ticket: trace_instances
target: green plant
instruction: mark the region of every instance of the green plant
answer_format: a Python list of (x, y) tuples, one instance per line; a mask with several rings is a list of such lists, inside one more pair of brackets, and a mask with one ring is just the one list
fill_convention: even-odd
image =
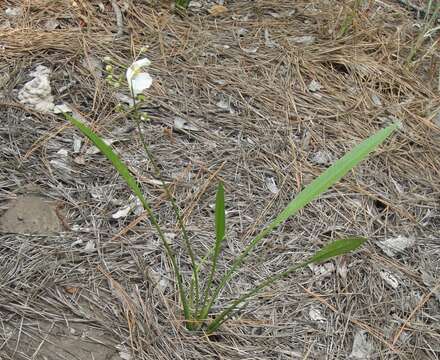
[[(216, 316), (210, 320), (211, 309), (223, 289), (232, 278), (254, 248), (267, 236), (291, 216), (296, 213), (338, 181), (380, 144), (397, 128), (397, 124), (390, 125), (361, 143), (331, 166), (327, 170), (304, 189), (264, 228), (250, 241), (239, 256), (235, 259), (226, 272), (221, 278), (216, 279), (217, 265), (226, 231), (225, 205), (223, 184), (219, 184), (216, 195), (215, 216), (215, 240), (212, 248), (201, 260), (197, 261), (187, 234), (186, 229), (178, 208), (167, 186), (163, 180), (153, 155), (149, 149), (139, 123), (145, 118), (145, 114), (141, 114), (137, 101), (144, 98), (143, 92), (152, 85), (153, 80), (147, 70), (151, 63), (149, 59), (144, 58), (135, 61), (126, 69), (126, 78), (133, 102), (130, 113), (136, 122), (140, 139), (155, 174), (162, 181), (162, 185), (171, 204), (182, 233), (183, 243), (191, 260), (192, 274), (188, 287), (182, 276), (175, 254), (162, 229), (148, 201), (144, 196), (139, 185), (126, 166), (109, 146), (95, 133), (87, 126), (68, 114), (64, 116), (93, 142), (96, 147), (108, 158), (133, 192), (139, 199), (147, 213), (162, 242), (176, 277), (179, 296), (182, 306), (187, 328), (191, 330), (205, 329), (207, 333), (213, 333), (237, 308), (241, 304), (264, 288), (295, 271), (313, 263), (321, 262), (356, 249), (364, 243), (365, 239), (357, 237), (333, 241), (304, 261), (266, 279), (249, 291), (239, 297)], [(199, 275), (207, 260), (211, 260), (206, 284), (199, 283)], [(214, 279), (218, 285), (213, 289)]]
[[(322, 262), (354, 250), (364, 243), (365, 239), (359, 237), (336, 240), (328, 244), (304, 261), (268, 278), (230, 304), (213, 319), (209, 319), (210, 312), (221, 291), (243, 264), (246, 258), (259, 243), (264, 238), (285, 221), (337, 182), (372, 151), (376, 149), (399, 125), (393, 123), (362, 142), (336, 162), (304, 189), (285, 207), (283, 211), (253, 238), (231, 265), (224, 275), (220, 278), (216, 287), (212, 289), (222, 244), (226, 233), (224, 189), (220, 182), (217, 190), (215, 212), (215, 239), (212, 250), (197, 264), (190, 243), (186, 243), (187, 248), (192, 254), (193, 275), (191, 279), (189, 292), (181, 273), (175, 254), (162, 229), (148, 201), (143, 195), (139, 185), (127, 168), (111, 148), (100, 137), (84, 124), (68, 114), (64, 114), (66, 118), (84, 134), (110, 161), (132, 191), (139, 199), (147, 212), (152, 223), (163, 243), (166, 253), (170, 260), (176, 276), (179, 295), (187, 328), (191, 330), (203, 329), (208, 333), (214, 332), (237, 308), (241, 304), (264, 288), (309, 264)], [(195, 280), (208, 258), (212, 258), (207, 282), (204, 287)], [(184, 224), (180, 220), (179, 225), (185, 233)], [(179, 212), (173, 200), (174, 211)], [(149, 157), (153, 156), (148, 152)]]
[(415, 42), (412, 45), (410, 52), (407, 57), (405, 63), (407, 66), (411, 64), (418, 50), (419, 50), (428, 34), (437, 30), (439, 30), (439, 28), (434, 29), (433, 27), (439, 17), (440, 13), (440, 2), (437, 2), (433, 7), (433, 0), (429, 0), (424, 19), (424, 24), (417, 37)]
[(187, 9), (191, 0), (175, 0), (175, 3), (176, 9), (180, 10), (184, 10)]
[(338, 37), (341, 37), (345, 35), (348, 31), (352, 25), (355, 18), (361, 5), (361, 0), (355, 0), (353, 6), (348, 13), (345, 18), (338, 33)]

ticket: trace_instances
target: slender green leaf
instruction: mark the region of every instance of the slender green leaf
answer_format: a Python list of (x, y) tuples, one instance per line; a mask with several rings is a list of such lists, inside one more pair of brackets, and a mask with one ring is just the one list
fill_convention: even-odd
[(399, 124), (392, 124), (373, 135), (355, 147), (336, 162), (297, 195), (275, 219), (254, 237), (236, 259), (223, 277), (206, 307), (201, 315), (201, 318), (206, 318), (214, 302), (217, 298), (220, 292), (235, 273), (248, 255), (260, 241), (290, 217), (296, 213), (327, 190), (349, 172), (354, 167), (367, 157), (369, 153), (376, 149), (392, 132), (398, 128)]
[(216, 238), (214, 244), (213, 251), (213, 255), (210, 274), (206, 286), (204, 296), (202, 302), (202, 308), (200, 312), (197, 317), (200, 320), (204, 320), (198, 317), (205, 312), (206, 305), (208, 304), (208, 297), (211, 290), (213, 278), (216, 271), (218, 260), (220, 254), (222, 241), (224, 240), (225, 236), (226, 223), (225, 216), (225, 210), (224, 187), (221, 181), (218, 186), (216, 195), (215, 214), (215, 224)]
[(215, 215), (216, 238), (215, 249), (215, 257), (217, 257), (220, 251), (220, 247), (221, 243), (224, 238), (225, 234), (225, 210), (224, 189), (223, 184), (219, 183), (216, 196)]
[(191, 0), (176, 0), (175, 3), (177, 9), (184, 10), (188, 8), (190, 1)]
[(355, 250), (361, 246), (366, 240), (365, 238), (357, 237), (353, 237), (349, 238), (341, 239), (331, 242), (318, 251), (311, 257), (309, 261), (314, 263), (323, 262), (328, 260), (332, 258)]
[(109, 145), (108, 145), (96, 134), (87, 126), (67, 113), (63, 115), (88, 138), (110, 161), (129, 187), (138, 198), (147, 212), (151, 221), (163, 243), (168, 256), (172, 264), (177, 279), (179, 295), (183, 306), (184, 314), (186, 320), (191, 320), (191, 315), (181, 275), (174, 253), (163, 232), (148, 202), (143, 195), (139, 185), (126, 166), (112, 149)]
[(310, 264), (325, 261), (337, 256), (342, 255), (357, 249), (367, 240), (359, 237), (355, 237), (353, 238), (339, 239), (332, 242), (325, 246), (305, 261), (299, 264), (295, 265), (280, 273), (274, 275), (265, 280), (255, 287), (237, 299), (217, 316), (208, 326), (206, 332), (209, 334), (217, 330), (220, 325), (229, 318), (230, 315), (236, 310), (239, 305), (266, 287), (272, 284), (294, 272)]
[(398, 126), (396, 123), (381, 130), (358, 145), (337, 161), (302, 191), (297, 196), (294, 200), (290, 202), (284, 210), (277, 216), (273, 222), (269, 224), (266, 231), (271, 231), (308, 204), (336, 183), (352, 169), (363, 160), (385, 140)]

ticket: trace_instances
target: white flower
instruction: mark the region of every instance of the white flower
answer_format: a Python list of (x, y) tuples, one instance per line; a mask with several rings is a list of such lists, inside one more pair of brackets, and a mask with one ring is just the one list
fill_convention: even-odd
[(143, 92), (144, 90), (149, 88), (152, 84), (153, 79), (148, 72), (141, 72), (142, 68), (150, 65), (151, 63), (149, 59), (146, 58), (135, 61), (126, 71), (126, 76), (129, 87), (131, 94), (135, 97)]

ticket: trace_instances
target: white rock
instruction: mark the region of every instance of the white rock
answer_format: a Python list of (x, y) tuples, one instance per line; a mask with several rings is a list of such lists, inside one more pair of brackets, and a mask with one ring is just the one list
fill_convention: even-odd
[(53, 113), (57, 114), (64, 113), (72, 113), (72, 111), (70, 107), (66, 104), (64, 103), (60, 103), (62, 104), (55, 105), (53, 109)]
[(175, 117), (174, 118), (174, 128), (178, 130), (197, 131), (199, 131), (199, 128), (191, 124), (183, 118), (177, 116)]
[(399, 285), (399, 282), (395, 276), (390, 272), (386, 270), (383, 270), (379, 272), (380, 277), (391, 287), (394, 289), (397, 289)]
[(41, 65), (39, 65), (35, 68), (36, 69), (28, 74), (33, 77), (45, 76), (49, 76), (51, 72), (51, 71), (48, 67)]
[(304, 36), (296, 37), (292, 37), (288, 39), (291, 43), (292, 42), (299, 44), (310, 45), (314, 43), (315, 41), (315, 37), (310, 35), (306, 35)]
[(61, 155), (58, 159), (54, 159), (49, 161), (49, 164), (60, 173), (65, 176), (67, 176), (72, 173), (72, 169), (69, 164), (69, 160), (67, 156), (65, 156), (62, 153), (57, 155)]
[(202, 7), (202, 3), (198, 1), (192, 1), (190, 2), (188, 7), (191, 8), (197, 8), (197, 9)]
[(5, 11), (5, 15), (9, 17), (16, 17), (21, 15), (22, 13), (22, 11), (20, 7), (14, 7), (16, 8), (7, 7)]
[(319, 309), (312, 307), (309, 310), (309, 315), (311, 319), (311, 320), (319, 322), (324, 322), (328, 320), (324, 317)]
[(267, 177), (265, 183), (266, 181), (266, 185), (269, 191), (274, 194), (277, 194), (279, 190), (276, 183), (274, 178), (272, 177)]
[(43, 112), (47, 113), (52, 111), (54, 107), (54, 99), (51, 93), (51, 89), (49, 77), (50, 73), (50, 69), (39, 64), (35, 70), (29, 74), (34, 78), (26, 83), (23, 87), (18, 94), (18, 98), (21, 103), (28, 105), (37, 111)]
[(332, 262), (328, 262), (320, 265), (311, 264), (307, 266), (312, 270), (314, 274), (320, 277), (324, 277), (324, 278), (329, 276), (335, 271), (335, 267), (333, 263)]
[(63, 157), (67, 157), (68, 155), (68, 150), (63, 148), (64, 149), (60, 149), (57, 153), (59, 155)]
[(176, 233), (167, 232), (163, 234), (165, 235), (165, 236), (168, 241), (172, 242), (176, 237)]
[(212, 81), (215, 83), (221, 85), (225, 85), (226, 83), (226, 81), (222, 79), (217, 79)]
[(126, 349), (119, 351), (119, 355), (121, 359), (122, 360), (131, 360), (132, 358), (131, 353)]
[[(128, 203), (134, 214), (137, 216), (141, 215), (144, 211), (143, 205), (142, 204), (138, 197), (137, 197), (134, 195), (130, 195)], [(159, 180), (160, 185), (162, 185), (162, 184)]]
[(374, 93), (371, 97), (373, 103), (377, 106), (381, 106), (382, 104), (382, 102), (379, 96), (375, 94)]
[(85, 246), (84, 249), (86, 252), (90, 252), (94, 250), (95, 248), (95, 244), (94, 240), (89, 240)]
[(322, 89), (322, 86), (318, 81), (314, 80), (313, 80), (309, 83), (308, 87), (309, 91), (314, 92), (318, 91)]
[(358, 331), (354, 338), (353, 344), (352, 351), (348, 359), (365, 360), (370, 359), (374, 352), (374, 346), (369, 340), (365, 331)]
[(325, 151), (316, 151), (318, 152), (314, 153), (311, 159), (312, 162), (319, 165), (328, 165), (332, 163), (334, 159), (330, 153)]
[(123, 360), (132, 360), (132, 356), (130, 350), (123, 344), (119, 344), (121, 345), (117, 345), (116, 348), (118, 350), (120, 359)]
[(257, 52), (259, 48), (259, 46), (255, 46), (248, 48), (243, 48), (242, 46), (242, 50), (247, 53), (252, 54)]
[(131, 207), (132, 206), (128, 205), (124, 207), (123, 207), (113, 214), (112, 213), (112, 218), (115, 219), (117, 219), (125, 217), (128, 215), (131, 209)]
[(216, 103), (216, 105), (217, 107), (223, 110), (229, 111), (232, 114), (236, 113), (235, 112), (230, 103), (230, 102), (224, 99), (221, 100)]
[[(77, 240), (73, 242), (72, 241), (71, 247), (78, 246), (76, 245), (81, 245), (83, 242), (83, 240), (81, 239), (79, 239)], [(77, 229), (72, 227), (73, 232), (74, 231), (78, 231), (74, 229)], [(75, 223), (76, 227), (78, 227), (77, 223), (76, 225)]]
[(398, 236), (394, 238), (390, 238), (380, 242), (378, 242), (378, 245), (387, 255), (392, 257), (399, 253), (403, 252), (406, 248), (413, 246), (415, 243), (415, 238), (411, 238), (399, 235), (400, 236)]
[(242, 36), (249, 32), (250, 31), (244, 28), (239, 28), (237, 31), (237, 35), (240, 36)]
[(82, 143), (82, 139), (79, 137), (75, 135), (73, 137), (73, 152), (75, 153), (79, 153), (81, 148)]
[(44, 28), (47, 30), (53, 30), (59, 27), (60, 25), (59, 21), (56, 21), (58, 20), (52, 18), (52, 19), (47, 20), (44, 25)]

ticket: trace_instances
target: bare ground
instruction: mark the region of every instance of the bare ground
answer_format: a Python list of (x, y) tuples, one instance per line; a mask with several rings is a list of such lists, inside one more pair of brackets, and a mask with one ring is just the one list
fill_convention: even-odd
[[(440, 144), (439, 43), (435, 33), (424, 42), (410, 67), (404, 62), (417, 36), (417, 14), (397, 1), (369, 1), (355, 14), (351, 28), (339, 37), (341, 25), (350, 12), (349, 1), (227, 1), (225, 13), (209, 14), (213, 4), (202, 2), (183, 18), (175, 14), (166, 3), (143, 1), (56, 1), (34, 0), (1, 2), (0, 61), (0, 214), (22, 222), (36, 212), (25, 206), (11, 216), (18, 199), (36, 195), (50, 200), (51, 208), (43, 213), (58, 217), (54, 235), (37, 225), (33, 234), (7, 226), (0, 238), (0, 359), (12, 359), (376, 359), (438, 359), (440, 351), (440, 271)], [(146, 45), (154, 82), (144, 106), (151, 120), (143, 124), (144, 133), (184, 215), (197, 255), (202, 258), (213, 242), (212, 207), (217, 181), (225, 182), (228, 206), (228, 234), (220, 266), (223, 272), (249, 238), (330, 163), (379, 128), (397, 119), (404, 125), (383, 147), (331, 190), (285, 224), (259, 246), (230, 286), (222, 293), (216, 311), (263, 278), (303, 258), (330, 239), (354, 234), (367, 237), (369, 242), (361, 251), (317, 268), (303, 270), (262, 293), (211, 337), (185, 331), (172, 273), (159, 241), (144, 214), (134, 212), (117, 220), (111, 216), (131, 201), (129, 191), (102, 154), (91, 152), (91, 145), (59, 115), (38, 112), (18, 101), (17, 94), (38, 64), (50, 67), (52, 91), (56, 102), (64, 102), (104, 137), (117, 141), (113, 144), (137, 176), (175, 247), (185, 274), (189, 275), (189, 262), (182, 248), (175, 219), (141, 146), (130, 115), (116, 110), (124, 86), (115, 90), (105, 80), (105, 71), (99, 68), (105, 56), (112, 57), (116, 73), (122, 73)], [(399, 236), (416, 240), (413, 245), (393, 256), (383, 251), (379, 242)], [(186, 119), (188, 129), (175, 129), (175, 117)], [(6, 8), (22, 7), (18, 16), (5, 15)], [(117, 27), (118, 8), (123, 18)]]

